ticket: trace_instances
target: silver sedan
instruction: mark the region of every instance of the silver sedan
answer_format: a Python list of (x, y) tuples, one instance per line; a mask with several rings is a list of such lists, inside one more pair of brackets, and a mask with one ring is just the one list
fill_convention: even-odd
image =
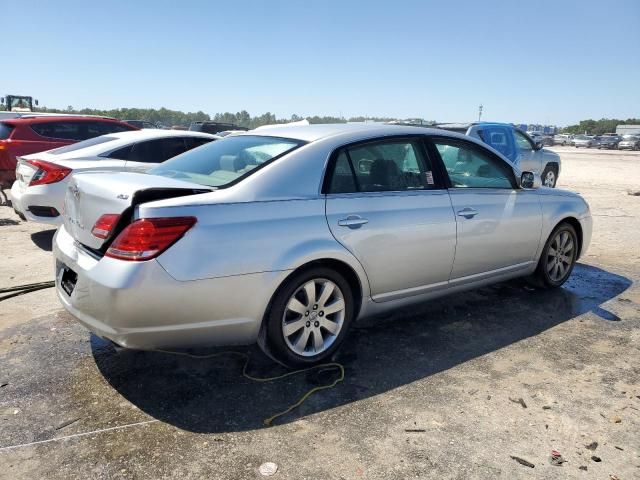
[(124, 347), (144, 349), (259, 343), (268, 355), (289, 366), (302, 366), (324, 361), (339, 348), (353, 320), (444, 295), (526, 275), (545, 288), (562, 286), (590, 242), (592, 223), (588, 204), (575, 193), (540, 186), (539, 175), (517, 171), (500, 153), (473, 138), (439, 130), (399, 126), (362, 124), (282, 127), (230, 136), (180, 155), (147, 173), (83, 173), (72, 176), (65, 200), (64, 223), (54, 238), (57, 292), (62, 303), (87, 329)]

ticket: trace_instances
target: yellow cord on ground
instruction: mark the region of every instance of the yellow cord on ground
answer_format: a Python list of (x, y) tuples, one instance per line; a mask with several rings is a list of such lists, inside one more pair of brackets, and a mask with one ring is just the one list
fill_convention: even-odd
[(247, 373), (247, 370), (250, 358), (247, 354), (241, 352), (233, 351), (218, 352), (211, 354), (193, 354), (186, 352), (180, 352), (157, 349), (153, 351), (162, 353), (189, 357), (197, 359), (205, 359), (228, 355), (244, 358), (245, 360), (242, 370), (242, 375), (249, 380), (256, 382), (270, 382), (316, 369), (327, 368), (335, 368), (340, 372), (340, 376), (330, 384), (314, 387), (308, 391), (296, 402), (283, 411), (275, 414), (263, 420), (264, 426), (271, 426), (274, 420), (289, 413), (303, 404), (310, 396), (316, 392), (334, 387), (339, 383), (343, 381), (345, 377), (344, 367), (340, 363), (334, 362), (317, 365), (304, 369), (297, 370), (283, 374), (278, 376), (261, 378), (252, 376)]

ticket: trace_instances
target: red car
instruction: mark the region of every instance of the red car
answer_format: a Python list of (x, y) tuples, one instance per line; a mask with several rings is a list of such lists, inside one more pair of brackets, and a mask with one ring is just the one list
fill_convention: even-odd
[(63, 115), (57, 116), (25, 116), (0, 121), (0, 188), (9, 188), (15, 179), (16, 157), (52, 149), (105, 134), (130, 130), (138, 130), (138, 128), (111, 118)]

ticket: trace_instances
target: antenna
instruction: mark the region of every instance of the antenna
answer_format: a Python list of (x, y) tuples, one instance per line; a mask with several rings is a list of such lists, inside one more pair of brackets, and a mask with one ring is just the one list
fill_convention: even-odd
[(483, 109), (483, 105), (481, 103), (478, 108), (478, 121), (482, 120), (481, 119)]

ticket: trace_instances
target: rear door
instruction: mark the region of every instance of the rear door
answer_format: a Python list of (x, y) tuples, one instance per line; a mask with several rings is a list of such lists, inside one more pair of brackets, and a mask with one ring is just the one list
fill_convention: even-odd
[(502, 159), (486, 149), (468, 141), (443, 137), (433, 137), (434, 155), (440, 155), (450, 181), (450, 196), (457, 223), (457, 245), (451, 279), (452, 283), (468, 277), (475, 278), (496, 273), (527, 268), (533, 262), (539, 245), (542, 223), (541, 206), (535, 190), (526, 190), (518, 188), (512, 168)]
[(439, 181), (428, 159), (421, 137), (379, 139), (347, 146), (335, 152), (330, 162), (325, 183), (327, 221), (334, 237), (357, 258), (365, 269), (374, 301), (383, 301), (421, 293), (446, 286), (451, 270), (455, 248), (456, 225), (447, 191)]

